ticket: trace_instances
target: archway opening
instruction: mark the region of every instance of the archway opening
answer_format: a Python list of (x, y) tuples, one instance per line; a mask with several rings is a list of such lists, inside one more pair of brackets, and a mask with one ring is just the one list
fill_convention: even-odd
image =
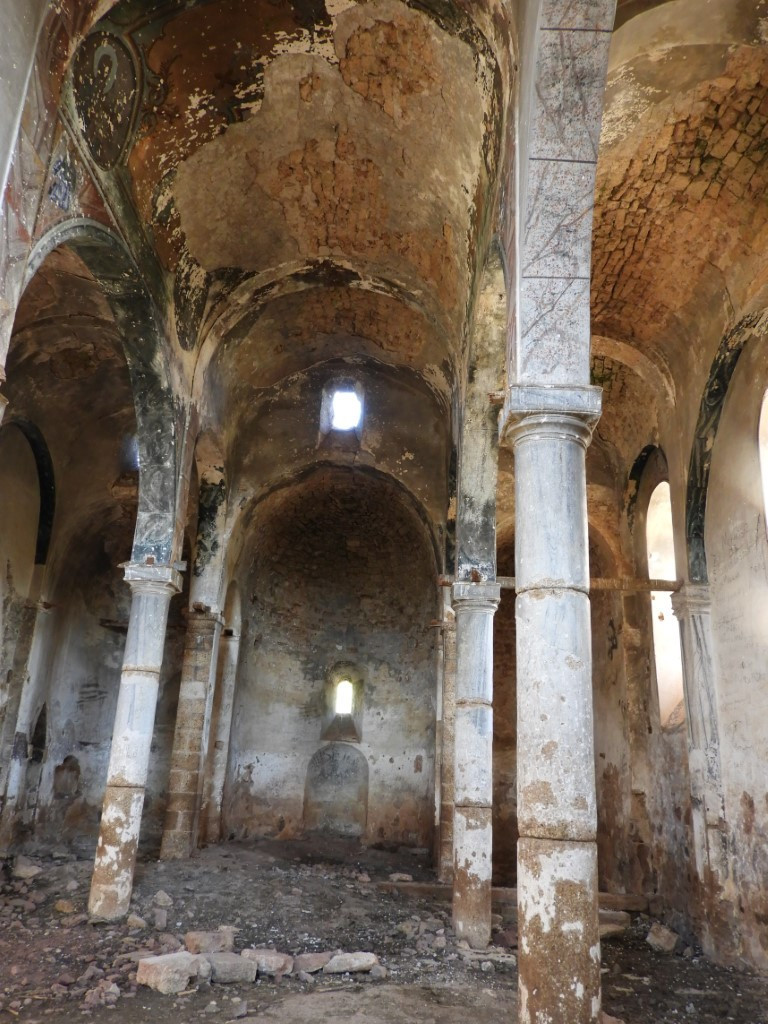
[[(654, 661), (661, 727), (672, 727), (680, 724), (685, 718), (683, 694), (683, 673), (679, 629), (672, 607), (671, 592), (655, 590), (651, 592)], [(670, 489), (668, 482), (662, 481), (655, 488), (649, 501), (646, 519), (646, 542), (649, 579), (676, 581), (676, 572)]]

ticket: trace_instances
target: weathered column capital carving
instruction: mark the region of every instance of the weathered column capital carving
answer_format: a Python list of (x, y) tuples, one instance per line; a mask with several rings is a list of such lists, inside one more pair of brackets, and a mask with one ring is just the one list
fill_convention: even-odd
[(453, 584), (452, 591), (452, 603), (455, 610), (465, 607), (475, 610), (486, 610), (494, 613), (500, 601), (501, 588), (499, 584), (491, 582), (458, 582)]
[(500, 442), (516, 444), (525, 439), (547, 436), (579, 441), (586, 449), (602, 409), (602, 389), (592, 385), (576, 385), (568, 387), (556, 385), (530, 384), (512, 384), (508, 388), (499, 423)]
[(124, 578), (134, 592), (161, 592), (167, 588), (173, 593), (179, 593), (182, 588), (182, 576), (180, 570), (173, 565), (164, 565), (130, 562), (124, 562), (119, 567), (124, 569)]
[(672, 594), (671, 601), (674, 614), (681, 621), (692, 615), (709, 615), (711, 610), (711, 599), (710, 588), (708, 584), (694, 583), (685, 583), (680, 589)]

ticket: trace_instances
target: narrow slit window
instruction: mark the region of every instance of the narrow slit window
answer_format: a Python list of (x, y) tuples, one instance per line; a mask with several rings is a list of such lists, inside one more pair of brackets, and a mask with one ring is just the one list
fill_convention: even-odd
[(362, 403), (354, 390), (340, 389), (334, 392), (332, 397), (331, 420), (331, 429), (344, 431), (356, 429), (360, 425), (362, 414)]
[[(683, 686), (683, 675), (679, 628), (678, 623), (673, 613), (671, 595), (669, 591), (652, 591), (651, 598), (653, 629), (653, 644), (661, 726), (673, 726), (684, 719)], [(668, 482), (662, 482), (654, 489), (649, 502), (646, 525), (646, 535), (649, 578), (674, 581), (676, 576), (670, 491)]]
[(335, 706), (334, 710), (337, 715), (351, 715), (353, 707), (353, 686), (351, 681), (347, 680), (342, 680), (337, 684), (335, 696)]

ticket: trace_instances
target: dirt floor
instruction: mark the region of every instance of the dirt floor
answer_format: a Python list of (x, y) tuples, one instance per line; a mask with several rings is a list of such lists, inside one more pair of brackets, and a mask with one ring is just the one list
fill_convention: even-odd
[[(163, 863), (148, 859), (138, 865), (132, 910), (139, 920), (117, 926), (89, 925), (85, 912), (91, 861), (67, 853), (31, 859), (43, 870), (27, 880), (12, 876), (13, 863), (5, 865), (0, 887), (0, 1021), (110, 1022), (117, 1024), (187, 1024), (194, 1021), (293, 1024), (340, 1021), (358, 1024), (507, 1024), (515, 1019), (516, 989), (514, 908), (495, 919), (497, 945), (490, 953), (477, 955), (457, 945), (450, 930), (450, 904), (397, 891), (383, 893), (376, 884), (405, 873), (417, 881), (434, 880), (411, 852), (365, 849), (327, 841), (231, 843), (203, 850), (190, 861)], [(715, 967), (689, 947), (679, 954), (656, 954), (644, 940), (651, 922), (639, 914), (624, 935), (603, 941), (603, 1009), (628, 1024), (733, 1021), (739, 1024), (768, 1024), (768, 980)], [(290, 953), (342, 950), (376, 952), (387, 977), (373, 978), (367, 974), (264, 979), (245, 985), (204, 985), (177, 996), (164, 996), (135, 983), (139, 956), (175, 950), (189, 929), (216, 929), (223, 924), (236, 927), (235, 950), (259, 945)]]

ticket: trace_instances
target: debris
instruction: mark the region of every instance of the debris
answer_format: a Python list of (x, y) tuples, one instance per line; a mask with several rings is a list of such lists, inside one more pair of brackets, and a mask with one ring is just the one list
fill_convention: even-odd
[(379, 963), (378, 958), (375, 954), (368, 952), (354, 952), (350, 953), (340, 953), (333, 956), (323, 969), (324, 974), (338, 974), (370, 971), (375, 965)]
[(294, 973), (304, 972), (311, 974), (323, 969), (332, 958), (334, 954), (330, 952), (311, 953), (306, 953), (300, 954), (294, 958), (293, 969)]
[(218, 983), (250, 983), (255, 980), (257, 972), (257, 964), (254, 960), (242, 956), (237, 953), (229, 951), (209, 952), (204, 954), (211, 965), (212, 970), (211, 981)]
[(148, 957), (139, 961), (137, 972), (137, 982), (165, 994), (177, 994), (187, 988), (190, 981), (195, 978), (206, 980), (210, 977), (211, 965), (205, 957), (181, 951), (165, 955)]
[(680, 939), (678, 934), (660, 923), (656, 922), (652, 926), (646, 937), (646, 942), (655, 950), (660, 953), (669, 954), (673, 953), (677, 946)]
[(242, 951), (242, 957), (256, 962), (259, 975), (278, 976), (290, 973), (293, 967), (293, 957), (287, 954), (281, 953), (271, 949), (248, 948)]
[(601, 940), (618, 936), (624, 934), (631, 925), (631, 918), (629, 914), (622, 911), (604, 910), (600, 910), (599, 917), (599, 936)]
[(31, 879), (42, 873), (43, 869), (28, 858), (20, 854), (16, 856), (13, 868), (13, 877), (23, 880)]
[(193, 931), (187, 932), (184, 938), (184, 943), (188, 951), (192, 953), (211, 953), (232, 951), (234, 947), (234, 936), (236, 929), (228, 926), (224, 926), (215, 931)]

